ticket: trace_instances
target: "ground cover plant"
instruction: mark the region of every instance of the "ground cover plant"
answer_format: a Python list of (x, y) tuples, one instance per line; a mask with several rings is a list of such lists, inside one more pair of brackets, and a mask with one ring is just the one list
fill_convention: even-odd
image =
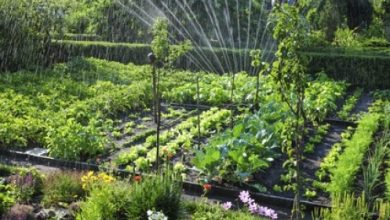
[[(5, 146), (12, 145), (19, 148), (25, 148), (29, 146), (44, 146), (50, 149), (50, 156), (68, 159), (86, 160), (104, 152), (111, 141), (105, 137), (107, 133), (112, 132), (115, 126), (112, 122), (119, 114), (134, 111), (139, 111), (151, 105), (151, 100), (149, 67), (143, 66), (126, 65), (94, 59), (77, 59), (68, 63), (56, 65), (53, 69), (40, 72), (21, 72), (12, 74), (12, 78), (4, 74), (1, 78), (1, 94), (3, 113), (2, 121), (3, 129), (0, 136), (1, 143)], [(166, 91), (191, 81), (193, 78), (192, 74), (184, 72), (171, 72), (161, 83), (161, 90)], [(217, 95), (212, 95), (208, 103), (218, 103), (223, 104), (226, 100), (221, 98)], [(169, 101), (181, 103), (185, 101), (178, 97)], [(219, 77), (215, 76), (214, 80), (218, 85)], [(227, 93), (227, 88), (219, 90), (223, 93)]]

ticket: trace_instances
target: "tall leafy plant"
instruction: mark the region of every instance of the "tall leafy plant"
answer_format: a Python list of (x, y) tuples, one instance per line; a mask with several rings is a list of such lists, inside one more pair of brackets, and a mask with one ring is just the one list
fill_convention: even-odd
[(156, 67), (163, 67), (163, 73), (167, 73), (171, 66), (172, 67), (175, 60), (184, 54), (191, 49), (191, 43), (188, 41), (178, 45), (170, 45), (169, 39), (168, 20), (160, 17), (161, 18), (157, 18), (152, 28), (153, 40), (151, 46), (153, 53), (149, 55), (150, 62), (153, 66), (152, 73), (153, 90), (154, 104), (154, 118), (157, 125), (157, 140), (156, 161), (157, 169), (159, 166), (159, 148), (160, 124), (161, 120), (160, 101), (160, 93), (159, 88), (161, 71), (158, 71)]
[(273, 64), (271, 75), (275, 83), (275, 88), (280, 95), (282, 100), (288, 105), (289, 109), (295, 117), (291, 117), (288, 128), (285, 132), (285, 136), (286, 140), (283, 147), (285, 152), (288, 154), (291, 166), (295, 169), (294, 175), (296, 178), (294, 206), (292, 213), (292, 219), (301, 219), (300, 202), (302, 188), (301, 169), (303, 137), (305, 131), (304, 127), (307, 122), (306, 118), (304, 105), (305, 101), (305, 89), (308, 87), (306, 69), (308, 62), (307, 58), (302, 55), (298, 52), (305, 44), (305, 40), (308, 32), (306, 22), (304, 17), (301, 13), (299, 7), (282, 4), (275, 7), (272, 18), (275, 20), (275, 26), (273, 36), (278, 42), (278, 49), (276, 53), (276, 60)]

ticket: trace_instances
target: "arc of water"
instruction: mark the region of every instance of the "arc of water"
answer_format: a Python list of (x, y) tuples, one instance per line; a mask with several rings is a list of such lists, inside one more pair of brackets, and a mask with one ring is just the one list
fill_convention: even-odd
[[(185, 11), (189, 12), (190, 14), (194, 19), (192, 19), (190, 18), (188, 13), (185, 13), (186, 16), (190, 23), (194, 28), (196, 31), (197, 29), (199, 35), (204, 42), (207, 46), (207, 47), (211, 52), (213, 56), (218, 63), (219, 67), (222, 72), (225, 72), (225, 69), (222, 64), (220, 60), (216, 54), (212, 46), (208, 37), (205, 33), (204, 29), (203, 28), (200, 24), (199, 20), (197, 19), (195, 14), (191, 8), (188, 4), (186, 0), (184, 0), (184, 5), (179, 1), (181, 0), (175, 0), (175, 1), (182, 10)], [(192, 21), (194, 20), (195, 22)]]
[(231, 19), (230, 12), (228, 8), (228, 4), (227, 0), (225, 0), (225, 8), (224, 12), (225, 16), (225, 21), (227, 28), (229, 32), (231, 45), (234, 51), (233, 52), (234, 70), (236, 72), (238, 72), (238, 65), (237, 61), (236, 48), (234, 40), (233, 29), (232, 25), (231, 24)]
[(228, 68), (229, 72), (233, 72), (230, 61), (228, 57), (227, 49), (226, 46), (225, 41), (222, 35), (218, 21), (216, 15), (214, 8), (211, 6), (210, 1), (208, 1), (210, 9), (208, 7), (206, 3), (204, 3), (208, 0), (204, 0), (202, 1), (205, 7), (210, 20), (213, 25), (216, 29), (215, 28), (215, 33), (217, 37), (218, 43), (220, 47), (219, 49), (221, 50), (225, 61), (228, 66)]
[(237, 21), (238, 38), (239, 49), (240, 53), (239, 54), (240, 58), (239, 62), (241, 71), (243, 68), (242, 60), (243, 62), (242, 55), (242, 47), (241, 36), (241, 32), (240, 15), (239, 4), (238, 0), (236, 0), (236, 5)]
[[(195, 43), (195, 52), (202, 60), (207, 66), (207, 67), (216, 72), (216, 70), (210, 62), (210, 60), (209, 60), (201, 49), (200, 45), (197, 43), (189, 32), (188, 30), (169, 8), (164, 2), (162, 2), (163, 6), (172, 16), (175, 20), (183, 29), (185, 33), (184, 33), (178, 28), (174, 25), (174, 28), (185, 38), (190, 38), (193, 43), (194, 45)], [(186, 33), (187, 35), (187, 36), (185, 35)]]
[(248, 67), (247, 66), (247, 62), (248, 54), (249, 43), (251, 31), (251, 25), (252, 9), (252, 0), (249, 0), (249, 10), (247, 30), (247, 35), (245, 51), (244, 58), (244, 68)]
[[(132, 6), (134, 6), (139, 12), (143, 14), (143, 16), (131, 9), (126, 5), (121, 2), (120, 0), (116, 0), (123, 8), (127, 9), (128, 12), (134, 15), (139, 19), (145, 23), (148, 27), (151, 27), (153, 24), (154, 18), (150, 16), (147, 12), (137, 5), (131, 2)], [(190, 54), (189, 55), (188, 53), (184, 55), (192, 61), (199, 69), (204, 70), (206, 69), (199, 63), (197, 59)], [(150, 22), (146, 21), (143, 17), (144, 16), (146, 17), (144, 18), (148, 18), (152, 21)], [(171, 38), (175, 38), (174, 37), (170, 32), (169, 35)], [(159, 12), (163, 14), (165, 14), (161, 12), (161, 11)]]
[[(258, 39), (261, 25), (262, 25), (262, 22), (260, 22), (264, 19), (262, 19), (264, 8), (264, 4), (265, 0), (263, 0), (262, 3), (260, 11), (256, 33), (255, 41), (254, 46), (253, 48), (257, 48)], [(252, 67), (251, 75), (254, 75), (256, 70), (253, 68)], [(263, 35), (265, 31), (263, 29)], [(260, 47), (262, 46), (260, 42)]]

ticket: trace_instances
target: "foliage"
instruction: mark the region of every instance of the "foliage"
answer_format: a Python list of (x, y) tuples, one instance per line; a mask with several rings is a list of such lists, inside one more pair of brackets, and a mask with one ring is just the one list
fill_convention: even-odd
[(373, 206), (374, 202), (378, 197), (377, 191), (381, 184), (382, 167), (384, 163), (386, 157), (389, 153), (390, 139), (390, 134), (389, 130), (385, 130), (383, 135), (377, 143), (375, 143), (376, 147), (373, 152), (369, 152), (368, 157), (368, 161), (367, 165), (363, 166), (363, 191), (369, 207)]
[(131, 186), (126, 183), (118, 181), (110, 184), (106, 183), (100, 184), (98, 188), (96, 185), (91, 189), (88, 196), (85, 201), (80, 204), (80, 211), (77, 215), (76, 219), (81, 220), (85, 219), (108, 220), (122, 219), (126, 218), (125, 210), (129, 204), (129, 194), (131, 191)]
[(97, 187), (101, 185), (108, 184), (109, 184), (115, 181), (115, 177), (111, 176), (104, 172), (96, 174), (92, 171), (89, 172), (81, 177), (82, 189), (89, 191), (97, 186)]
[(33, 169), (32, 170), (28, 169), (30, 170), (18, 170), (18, 172), (17, 173), (12, 175), (7, 178), (7, 182), (14, 187), (14, 193), (16, 201), (23, 203), (27, 203), (32, 201), (33, 198), (41, 193), (42, 187), (42, 176), (37, 171)]
[(348, 98), (343, 106), (341, 111), (338, 112), (338, 117), (343, 120), (347, 120), (349, 116), (350, 113), (353, 109), (357, 103), (359, 99), (362, 94), (363, 90), (362, 89), (358, 89), (354, 91), (353, 95)]
[(303, 151), (302, 146), (303, 137), (305, 134), (304, 126), (309, 122), (307, 116), (304, 105), (306, 100), (305, 91), (308, 86), (308, 78), (307, 71), (308, 59), (298, 51), (308, 43), (308, 24), (298, 7), (289, 6), (288, 4), (283, 4), (274, 10), (273, 17), (276, 23), (273, 33), (274, 39), (278, 41), (278, 49), (275, 54), (276, 58), (272, 66), (271, 76), (275, 84), (275, 89), (281, 97), (282, 101), (288, 105), (289, 111), (294, 116), (287, 120), (287, 128), (284, 135), (283, 150), (289, 157), (288, 162), (284, 164), (290, 164), (290, 170), (294, 171), (293, 175), (295, 178), (295, 185), (293, 188), (295, 193), (294, 206), (292, 210), (292, 219), (300, 219), (301, 211), (300, 205), (302, 180), (301, 173), (301, 163)]
[(213, 204), (207, 201), (201, 201), (199, 202), (184, 202), (185, 211), (186, 209), (189, 214), (190, 214), (192, 219), (197, 220), (209, 220), (220, 219), (233, 220), (237, 219), (250, 220), (259, 219), (259, 217), (258, 216), (254, 216), (244, 211), (240, 210), (239, 211), (225, 210), (218, 204)]
[(341, 156), (340, 156), (335, 168), (331, 169), (331, 181), (327, 189), (327, 190), (333, 194), (338, 194), (351, 191), (351, 186), (354, 180), (356, 174), (359, 169), (362, 162), (364, 158), (364, 156), (373, 140), (373, 136), (378, 128), (381, 117), (381, 114), (373, 113), (364, 115), (360, 120), (355, 132), (350, 140), (345, 143), (345, 150)]
[(92, 123), (85, 127), (80, 124), (73, 119), (69, 119), (64, 122), (63, 121), (63, 125), (52, 127), (48, 129), (47, 137), (45, 139), (51, 155), (55, 157), (62, 158), (70, 160), (77, 160), (79, 159), (84, 160), (98, 154), (102, 152), (104, 147), (106, 143), (106, 139), (104, 137), (100, 137), (100, 132), (98, 128)]
[(233, 129), (229, 129), (223, 133), (210, 140), (208, 146), (202, 151), (198, 151), (193, 162), (196, 167), (204, 171), (209, 178), (217, 176), (233, 181), (242, 181), (246, 180), (254, 173), (258, 171), (263, 170), (268, 167), (270, 163), (278, 156), (277, 150), (280, 146), (280, 129), (283, 120), (286, 115), (277, 103), (271, 103), (267, 106), (261, 106), (259, 113), (245, 117), (242, 121), (235, 125)]
[(147, 219), (147, 210), (160, 210), (170, 219), (177, 219), (180, 213), (181, 183), (169, 172), (159, 176), (143, 177), (138, 181), (136, 181), (131, 184), (121, 181), (117, 181), (111, 182), (103, 181), (99, 184), (95, 184), (91, 187), (86, 201), (81, 204), (81, 210), (76, 219)]
[(358, 38), (358, 36), (356, 32), (356, 30), (351, 30), (347, 27), (343, 27), (345, 28), (339, 28), (336, 30), (334, 39), (332, 44), (335, 46), (342, 47), (359, 47), (361, 44)]
[(317, 220), (321, 219), (338, 220), (344, 219), (347, 220), (364, 219), (368, 219), (369, 210), (365, 200), (364, 196), (356, 198), (353, 194), (342, 193), (344, 194), (337, 195), (332, 197), (332, 209), (324, 209), (316, 210), (313, 215), (313, 219)]
[[(64, 8), (60, 1), (32, 0), (11, 1), (3, 0), (0, 3), (0, 15), (3, 19), (0, 22), (0, 48), (3, 48), (0, 54), (0, 70), (10, 70), (14, 71), (23, 68), (31, 67), (31, 65), (45, 64), (48, 48), (51, 42), (51, 36), (53, 32), (61, 32), (61, 28), (64, 17)], [(35, 56), (31, 56), (31, 54), (35, 54)]]
[(74, 172), (59, 172), (57, 173), (51, 174), (45, 178), (43, 186), (42, 192), (44, 196), (43, 199), (43, 203), (48, 206), (56, 205), (60, 205), (61, 203), (65, 203), (69, 204), (78, 200), (82, 199), (85, 193), (83, 188), (81, 180), (81, 174)]
[(169, 171), (159, 176), (145, 177), (142, 178), (142, 181), (133, 184), (129, 200), (130, 204), (126, 209), (126, 214), (129, 219), (147, 219), (147, 210), (159, 210), (170, 219), (178, 219), (180, 213), (181, 207), (181, 198), (182, 188), (181, 183), (177, 177)]
[(0, 184), (0, 217), (15, 203), (15, 199), (12, 186)]

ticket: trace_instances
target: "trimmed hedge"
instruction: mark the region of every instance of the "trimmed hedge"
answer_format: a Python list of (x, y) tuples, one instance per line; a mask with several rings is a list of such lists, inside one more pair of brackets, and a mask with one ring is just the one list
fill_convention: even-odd
[(331, 77), (337, 80), (344, 80), (356, 86), (372, 89), (382, 88), (383, 89), (390, 88), (390, 48), (314, 48), (303, 52), (311, 58), (309, 69), (312, 72), (324, 71)]
[(132, 63), (141, 65), (147, 63), (147, 54), (151, 52), (150, 46), (145, 44), (115, 43), (98, 41), (82, 41), (62, 40), (60, 41), (53, 41), (51, 49), (52, 51), (52, 56), (51, 58), (53, 62), (64, 62), (69, 60), (69, 58), (82, 56), (85, 57), (91, 57), (124, 63), (132, 62)]
[[(376, 47), (369, 48), (313, 48), (307, 49), (302, 52), (310, 57), (309, 71), (313, 73), (324, 71), (330, 76), (337, 80), (344, 80), (355, 86), (363, 87), (368, 89), (379, 88), (390, 88), (390, 48)], [(125, 63), (146, 64), (148, 63), (146, 55), (152, 50), (148, 44), (116, 43), (95, 41), (74, 41), (66, 40), (52, 42), (52, 62), (62, 62), (66, 61), (71, 57), (81, 56), (92, 57)], [(253, 71), (250, 62), (249, 51), (235, 49), (216, 49), (212, 51), (208, 48), (203, 48), (190, 51), (186, 56), (177, 61), (177, 67), (186, 69), (210, 71), (219, 73), (230, 72), (238, 72), (241, 70)], [(274, 58), (273, 51), (268, 51), (264, 53), (264, 59), (270, 62)], [(234, 60), (239, 61), (234, 64)], [(244, 61), (246, 56), (246, 62)]]
[[(62, 40), (52, 41), (52, 56), (51, 58), (53, 62), (66, 62), (69, 58), (79, 56), (92, 57), (125, 63), (144, 64), (148, 64), (147, 54), (151, 52), (150, 45), (146, 44), (117, 43), (97, 41), (84, 41)], [(195, 70), (213, 71), (218, 73), (237, 72), (244, 69), (252, 71), (249, 53), (250, 51), (235, 49), (214, 49), (213, 51), (208, 48), (202, 48), (200, 49), (192, 50), (183, 57), (178, 60), (176, 64), (177, 68), (183, 68)], [(264, 58), (269, 60), (269, 61), (273, 59), (273, 54), (270, 50), (269, 52), (264, 53)], [(234, 60), (238, 60), (241, 56), (241, 63), (239, 62), (234, 63)]]

